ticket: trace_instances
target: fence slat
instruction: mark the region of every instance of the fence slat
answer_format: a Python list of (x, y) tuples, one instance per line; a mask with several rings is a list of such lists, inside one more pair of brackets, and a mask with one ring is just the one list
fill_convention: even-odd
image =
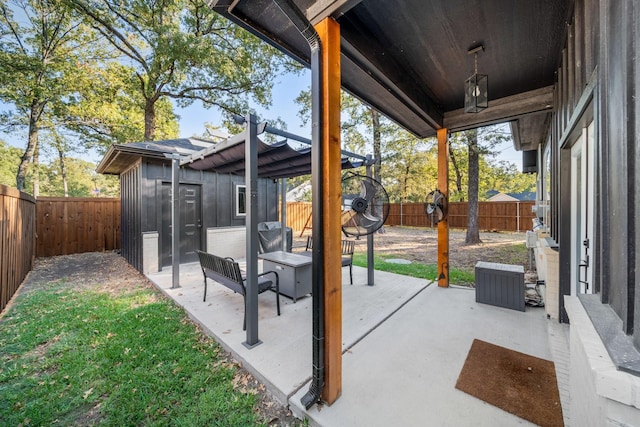
[(13, 296), (24, 279), (33, 266), (35, 246), (35, 200), (30, 196), (15, 189), (0, 184), (0, 261), (0, 308), (1, 312)]
[[(532, 219), (536, 218), (531, 208), (536, 204), (533, 200), (523, 202), (479, 202), (478, 209), (478, 221), (480, 230), (511, 231), (524, 231), (532, 229)], [(392, 203), (390, 207), (390, 213), (385, 225), (400, 226), (432, 227), (431, 220), (425, 213), (425, 203), (410, 203), (406, 204)], [(467, 228), (468, 206), (466, 202), (449, 203), (447, 216), (450, 228)]]
[[(523, 202), (479, 202), (478, 222), (480, 230), (505, 231), (524, 231), (532, 229), (532, 219), (536, 218), (532, 210), (535, 202), (531, 201)], [(425, 212), (425, 203), (409, 203), (405, 204), (391, 203), (386, 225), (395, 226), (434, 227), (429, 217)], [(302, 232), (305, 226), (310, 227), (311, 203), (303, 202), (288, 202), (287, 207), (287, 226), (291, 227), (295, 232)], [(449, 204), (447, 217), (451, 228), (460, 228), (465, 229), (467, 225), (468, 206), (466, 202), (455, 202)]]
[(86, 252), (105, 251), (120, 249), (120, 198), (66, 198), (42, 197), (37, 200), (36, 212), (37, 238), (36, 256), (44, 257)]

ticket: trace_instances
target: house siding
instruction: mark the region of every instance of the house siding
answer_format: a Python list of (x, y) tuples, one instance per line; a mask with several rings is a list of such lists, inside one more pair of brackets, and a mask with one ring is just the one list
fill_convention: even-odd
[[(163, 240), (170, 238), (162, 229), (162, 218), (167, 201), (163, 207), (163, 186), (171, 183), (171, 164), (160, 160), (142, 159), (121, 175), (122, 223), (122, 256), (139, 271), (143, 270), (142, 233), (159, 232), (158, 253), (159, 260), (163, 259)], [(201, 187), (201, 217), (202, 225), (200, 235), (201, 249), (206, 246), (206, 229), (216, 227), (245, 226), (245, 218), (235, 216), (235, 186), (244, 184), (244, 176), (221, 174), (184, 168), (180, 168), (179, 173), (180, 184), (197, 185)], [(278, 221), (278, 191), (277, 182), (271, 179), (258, 179), (258, 221)]]
[[(546, 144), (541, 151), (549, 147), (551, 154), (551, 202), (550, 234), (559, 246), (559, 273), (560, 293), (558, 301), (560, 320), (571, 324), (571, 423), (584, 424), (639, 425), (640, 413), (640, 383), (637, 368), (627, 366), (624, 373), (620, 367), (621, 348), (633, 360), (632, 352), (640, 349), (640, 274), (637, 269), (640, 240), (640, 219), (638, 214), (640, 182), (640, 126), (638, 90), (640, 86), (640, 5), (634, 0), (575, 0), (573, 13), (568, 22), (564, 49), (561, 54), (554, 91), (554, 110)], [(595, 305), (589, 306), (584, 298), (571, 296), (572, 285), (572, 236), (571, 148), (581, 131), (592, 119), (594, 127), (594, 149), (593, 236), (588, 236), (593, 248), (592, 258), (589, 262), (594, 295), (587, 296)], [(612, 340), (613, 331), (605, 332), (607, 325), (613, 325), (620, 337)], [(597, 308), (606, 308), (607, 317), (594, 315)]]

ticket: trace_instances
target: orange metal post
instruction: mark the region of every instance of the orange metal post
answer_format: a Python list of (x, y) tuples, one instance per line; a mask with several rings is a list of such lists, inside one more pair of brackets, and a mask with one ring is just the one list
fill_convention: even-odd
[(323, 129), (322, 151), (323, 159), (322, 180), (328, 199), (324, 201), (323, 219), (324, 233), (323, 239), (324, 247), (324, 287), (325, 339), (324, 344), (325, 366), (325, 382), (322, 398), (329, 406), (341, 395), (342, 387), (342, 285), (341, 252), (341, 183), (340, 104), (340, 28), (338, 23), (329, 17), (314, 26), (320, 37), (322, 48), (322, 83), (321, 90), (322, 102), (321, 125)]
[[(446, 217), (438, 223), (438, 287), (449, 287), (449, 229), (448, 220)], [(437, 130), (438, 148), (438, 188), (445, 196), (448, 200), (449, 192), (449, 173), (448, 168), (449, 156), (448, 133), (447, 128)]]

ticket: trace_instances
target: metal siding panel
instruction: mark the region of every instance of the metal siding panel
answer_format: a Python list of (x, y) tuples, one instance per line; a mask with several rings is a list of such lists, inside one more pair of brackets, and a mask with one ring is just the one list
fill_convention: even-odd
[[(635, 79), (632, 85), (635, 100), (634, 109), (634, 113), (630, 118), (635, 130), (635, 134), (634, 138), (637, 144), (640, 141), (640, 66), (637, 59), (640, 58), (640, 43), (638, 40), (640, 37), (640, 6), (635, 2), (633, 14), (628, 14), (634, 17), (633, 21), (635, 25), (633, 28), (632, 36), (635, 62), (631, 61), (635, 75)], [(635, 263), (636, 263), (633, 294), (635, 296), (634, 301), (634, 325), (633, 340), (635, 348), (640, 350), (640, 270), (637, 265), (640, 265), (640, 251), (636, 250)], [(640, 151), (636, 147), (635, 158), (635, 181), (636, 189), (635, 196), (640, 186), (640, 169), (638, 166), (640, 163)], [(640, 220), (640, 215), (635, 215), (635, 248), (640, 247)], [(638, 206), (637, 198), (634, 205)]]
[(608, 9), (606, 39), (606, 52), (607, 74), (602, 77), (606, 78), (608, 90), (606, 143), (610, 144), (610, 170), (616, 172), (609, 175), (609, 214), (614, 222), (608, 240), (611, 256), (609, 303), (621, 319), (625, 330), (629, 329), (628, 295), (629, 273), (628, 240), (630, 236), (629, 223), (629, 172), (629, 141), (627, 130), (628, 105), (627, 82), (628, 73), (627, 66), (629, 66), (626, 34), (628, 22), (622, 2), (611, 2)]
[(218, 216), (217, 214), (216, 203), (218, 191), (218, 175), (213, 173), (206, 172), (204, 173), (203, 194), (203, 227), (206, 231), (207, 228), (217, 226)]

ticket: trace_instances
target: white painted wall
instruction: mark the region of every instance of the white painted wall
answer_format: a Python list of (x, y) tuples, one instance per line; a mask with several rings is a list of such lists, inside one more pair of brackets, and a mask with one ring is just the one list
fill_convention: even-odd
[(565, 305), (570, 321), (570, 364), (571, 426), (640, 426), (640, 378), (617, 370), (585, 310), (577, 297), (565, 296)]
[(206, 236), (206, 251), (212, 254), (222, 257), (230, 257), (236, 260), (246, 258), (246, 228), (242, 226), (240, 227), (218, 227), (208, 228)]

